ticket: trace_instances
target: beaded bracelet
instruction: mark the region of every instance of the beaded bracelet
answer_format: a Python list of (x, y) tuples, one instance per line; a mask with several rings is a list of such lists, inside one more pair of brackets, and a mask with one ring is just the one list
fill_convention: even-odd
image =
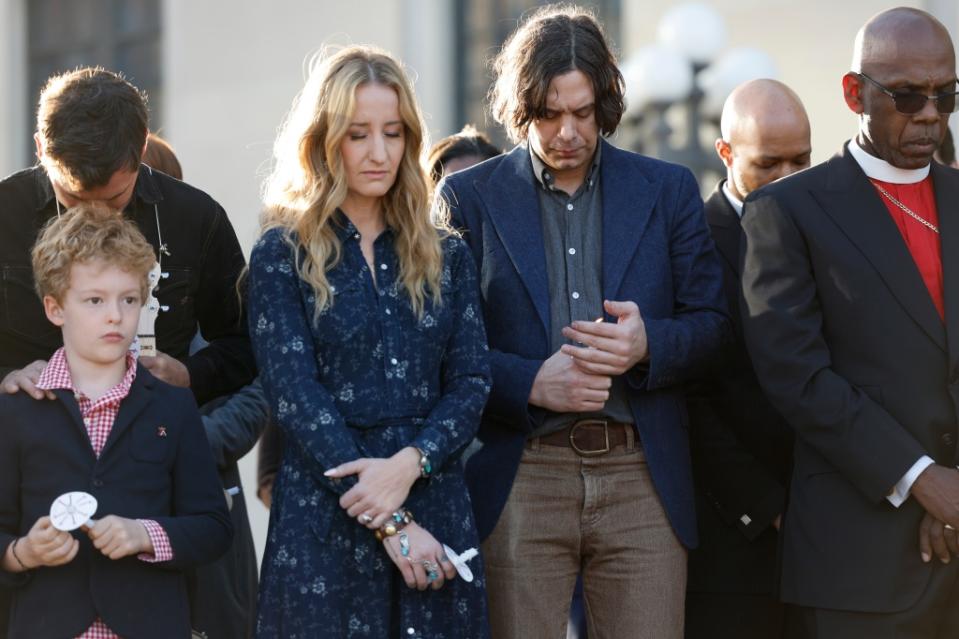
[(378, 541), (382, 541), (384, 538), (394, 536), (406, 527), (406, 526), (414, 521), (413, 514), (411, 511), (405, 508), (401, 508), (391, 515), (391, 520), (379, 529), (374, 531), (374, 535)]

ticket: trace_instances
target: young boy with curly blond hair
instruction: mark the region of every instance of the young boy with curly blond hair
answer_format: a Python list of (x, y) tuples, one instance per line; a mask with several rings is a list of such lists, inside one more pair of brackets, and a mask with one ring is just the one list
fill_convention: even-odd
[[(189, 611), (183, 569), (214, 560), (228, 548), (233, 531), (208, 444), (191, 391), (161, 382), (139, 365), (129, 348), (136, 335), (140, 309), (149, 292), (148, 275), (156, 260), (153, 250), (135, 225), (118, 212), (97, 204), (80, 204), (46, 227), (32, 251), (34, 277), (48, 320), (62, 330), (64, 346), (51, 357), (37, 384), (56, 399), (36, 400), (26, 394), (0, 395), (0, 428), (4, 443), (0, 450), (0, 584), (14, 591), (8, 636), (35, 639), (73, 637), (97, 639), (123, 637), (165, 638), (190, 636)], [(99, 509), (84, 527), (72, 533), (55, 529), (47, 513), (59, 494), (80, 490), (95, 496)]]

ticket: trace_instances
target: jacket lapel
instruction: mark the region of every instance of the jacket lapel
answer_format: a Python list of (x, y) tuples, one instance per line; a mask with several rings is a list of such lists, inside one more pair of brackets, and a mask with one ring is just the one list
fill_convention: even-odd
[(945, 169), (934, 162), (931, 167), (939, 222), (944, 295), (945, 320), (950, 369), (954, 373), (959, 373), (959, 219), (956, 208), (959, 201), (959, 179), (953, 171)]
[(840, 154), (831, 158), (826, 191), (813, 194), (823, 208), (877, 272), (904, 309), (934, 342), (946, 351), (945, 332), (937, 311), (912, 257), (897, 227), (875, 189), (845, 147)]
[(80, 412), (78, 404), (73, 394), (70, 390), (57, 388), (53, 392), (64, 409), (69, 414), (71, 420), (80, 432), (83, 439), (87, 444), (91, 454), (93, 454), (93, 450), (89, 435)]
[(603, 147), (600, 166), (601, 178), (603, 219), (602, 224), (602, 247), (603, 295), (605, 300), (617, 300), (621, 283), (628, 267), (633, 258), (650, 218), (662, 184), (657, 176), (651, 176), (634, 170), (635, 162), (627, 154), (601, 139)]
[(128, 395), (121, 403), (120, 408), (100, 456), (102, 459), (130, 426), (137, 417), (146, 407), (150, 403), (155, 379), (145, 368), (138, 364), (137, 373)]
[(737, 276), (741, 275), (739, 251), (742, 234), (742, 229), (739, 218), (735, 210), (722, 191), (722, 180), (706, 201), (704, 209), (707, 221), (712, 231), (712, 236), (719, 252), (730, 266)]
[(478, 196), (486, 207), (487, 213), (517, 273), (529, 295), (548, 336), (550, 330), (549, 313), (548, 279), (539, 201), (528, 149), (522, 144), (513, 149), (488, 178), (487, 182), (473, 184)]

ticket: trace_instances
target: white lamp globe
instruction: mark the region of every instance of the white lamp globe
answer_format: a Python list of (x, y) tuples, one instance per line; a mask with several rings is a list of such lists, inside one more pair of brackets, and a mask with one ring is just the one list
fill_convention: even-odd
[(640, 49), (624, 63), (621, 70), (624, 76), (626, 90), (627, 112), (636, 113), (648, 105), (654, 103), (670, 103), (685, 99), (689, 94), (693, 86), (693, 74), (691, 66), (685, 58), (675, 51), (662, 45), (648, 45)]
[(657, 40), (664, 45), (681, 54), (692, 63), (701, 66), (709, 64), (725, 46), (727, 36), (725, 24), (720, 14), (711, 6), (701, 3), (687, 3), (671, 9), (662, 17), (657, 30)]
[(745, 82), (761, 78), (777, 79), (778, 70), (772, 58), (762, 50), (749, 47), (741, 47), (730, 50), (717, 60), (715, 64), (703, 71), (700, 77), (700, 85), (704, 93), (702, 112), (707, 119), (716, 119), (720, 117), (725, 100), (736, 87)]

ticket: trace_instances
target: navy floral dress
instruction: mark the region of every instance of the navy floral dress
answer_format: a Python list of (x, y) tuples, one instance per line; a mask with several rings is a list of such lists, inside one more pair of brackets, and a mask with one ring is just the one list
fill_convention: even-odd
[(474, 266), (464, 242), (456, 237), (444, 238), (443, 303), (435, 307), (429, 300), (422, 318), (418, 318), (397, 279), (399, 266), (390, 229), (382, 233), (374, 243), (376, 285), (362, 256), (357, 229), (340, 213), (336, 229), (344, 249), (340, 263), (327, 273), (335, 301), (314, 320), (314, 291), (295, 273), (296, 254), (280, 228), (265, 232), (252, 251), (249, 276), (249, 321), (260, 377), (274, 415), (285, 436), (282, 466), (277, 476), (259, 592), (257, 635), (260, 639), (375, 638), (479, 639), (488, 637), (485, 580), (480, 557), (469, 562), (476, 578), (471, 584), (456, 577), (438, 591), (409, 589), (379, 541), (338, 505), (338, 498), (356, 482), (355, 475), (338, 481), (322, 476), (325, 470), (361, 457), (386, 457), (411, 444), (429, 452), (434, 475), (416, 481), (405, 505), (434, 537), (459, 552), (479, 546), (459, 456), (473, 438), (490, 386), (487, 349)]

